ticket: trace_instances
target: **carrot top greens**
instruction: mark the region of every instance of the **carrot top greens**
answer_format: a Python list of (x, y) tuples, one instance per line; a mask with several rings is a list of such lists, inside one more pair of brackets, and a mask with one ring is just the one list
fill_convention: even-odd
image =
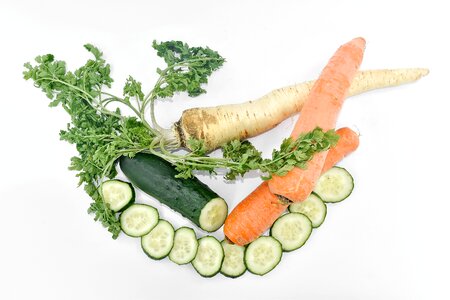
[[(274, 149), (271, 158), (263, 158), (262, 153), (253, 146), (248, 140), (244, 141), (234, 140), (222, 145), (223, 159), (217, 158), (212, 159), (209, 163), (206, 162), (199, 165), (188, 163), (183, 163), (182, 159), (174, 164), (179, 172), (179, 176), (185, 178), (191, 177), (194, 170), (206, 170), (214, 174), (216, 168), (221, 167), (228, 169), (224, 179), (233, 180), (252, 170), (258, 170), (263, 174), (262, 178), (266, 180), (271, 178), (272, 175), (284, 176), (295, 167), (305, 168), (308, 161), (312, 158), (314, 154), (322, 151), (326, 151), (337, 143), (339, 137), (333, 129), (325, 132), (319, 128), (315, 128), (313, 131), (300, 135), (297, 139), (287, 138), (283, 140), (279, 150)], [(201, 160), (205, 152), (202, 141), (191, 140), (191, 149), (195, 149), (189, 154), (192, 158), (199, 157)], [(170, 155), (167, 159), (171, 159)]]
[[(252, 170), (260, 170), (264, 177), (269, 177), (273, 174), (284, 175), (295, 166), (304, 167), (314, 154), (328, 149), (336, 143), (338, 138), (334, 131), (324, 132), (319, 128), (300, 136), (296, 140), (286, 139), (278, 150), (274, 150), (271, 159), (264, 159), (259, 151), (248, 141), (233, 141), (222, 146), (223, 157), (207, 157), (203, 141), (192, 140), (187, 141), (192, 151), (188, 153), (174, 153), (180, 146), (180, 142), (168, 137), (167, 130), (157, 124), (154, 111), (154, 102), (159, 99), (169, 98), (180, 92), (185, 92), (190, 96), (194, 97), (206, 92), (203, 88), (212, 72), (220, 68), (225, 60), (217, 52), (205, 47), (190, 47), (186, 44), (178, 41), (160, 42), (153, 42), (153, 47), (166, 63), (166, 68), (157, 70), (159, 78), (150, 92), (146, 94), (142, 91), (142, 84), (130, 76), (126, 80), (121, 97), (107, 92), (113, 81), (110, 75), (110, 67), (103, 58), (102, 51), (90, 44), (84, 46), (94, 56), (84, 65), (74, 71), (68, 71), (65, 62), (56, 60), (52, 54), (48, 54), (36, 57), (34, 65), (25, 63), (24, 79), (34, 81), (34, 85), (42, 90), (50, 100), (50, 107), (60, 106), (70, 115), (71, 120), (66, 129), (60, 131), (60, 139), (76, 145), (78, 155), (71, 158), (70, 169), (78, 172), (79, 182), (93, 200), (88, 211), (109, 230), (115, 239), (120, 232), (120, 225), (116, 215), (101, 198), (98, 188), (103, 179), (116, 177), (115, 163), (121, 155), (132, 157), (141, 151), (159, 156), (173, 164), (179, 172), (178, 177), (190, 178), (197, 169), (214, 173), (219, 169), (226, 169), (225, 179), (234, 179)], [(135, 116), (124, 116), (119, 109), (108, 109), (110, 103), (118, 103), (132, 110)]]

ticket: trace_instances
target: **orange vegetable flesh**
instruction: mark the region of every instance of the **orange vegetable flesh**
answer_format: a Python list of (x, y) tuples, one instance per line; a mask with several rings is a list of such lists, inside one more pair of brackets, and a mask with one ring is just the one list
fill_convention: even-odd
[[(335, 128), (337, 119), (347, 93), (354, 76), (355, 76), (362, 61), (366, 41), (362, 38), (357, 38), (341, 46), (331, 58), (313, 87), (309, 96), (305, 103), (300, 116), (290, 136), (296, 139), (299, 134), (311, 131), (317, 127), (321, 127), (324, 131)], [(294, 202), (302, 201), (306, 199), (313, 189), (321, 173), (328, 152), (324, 151), (316, 154), (308, 164), (306, 169), (295, 168), (289, 172), (284, 176), (274, 176), (268, 183), (270, 189), (272, 193), (285, 197)]]
[[(240, 245), (244, 245), (250, 243), (264, 233), (287, 208), (288, 202), (281, 201), (277, 196), (270, 192), (267, 181), (265, 181), (236, 206), (226, 219), (224, 227), (225, 236), (234, 243)], [(357, 149), (359, 145), (359, 136), (355, 132), (348, 128), (342, 128), (336, 131), (340, 138), (335, 147), (331, 148), (328, 152), (322, 172), (323, 173), (340, 161), (346, 156)]]

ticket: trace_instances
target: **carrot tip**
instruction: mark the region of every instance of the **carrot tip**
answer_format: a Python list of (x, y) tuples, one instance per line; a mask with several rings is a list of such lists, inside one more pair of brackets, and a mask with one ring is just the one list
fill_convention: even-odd
[(364, 38), (360, 37), (353, 39), (350, 43), (354, 44), (357, 48), (358, 47), (362, 49), (365, 49), (366, 41)]

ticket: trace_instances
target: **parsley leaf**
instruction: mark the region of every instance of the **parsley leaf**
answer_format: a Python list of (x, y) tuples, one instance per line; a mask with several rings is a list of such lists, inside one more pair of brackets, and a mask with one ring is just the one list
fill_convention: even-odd
[(223, 158), (204, 157), (205, 150), (197, 150), (202, 149), (203, 141), (190, 140), (189, 145), (196, 150), (186, 155), (179, 155), (168, 153), (157, 153), (155, 154), (171, 162), (179, 172), (178, 177), (185, 178), (190, 178), (194, 176), (194, 172), (199, 170), (208, 171), (214, 174), (216, 169), (225, 169), (227, 172), (224, 177), (227, 180), (233, 180), (251, 171), (260, 171), (264, 180), (270, 179), (273, 175), (284, 176), (295, 167), (306, 168), (308, 162), (316, 153), (328, 150), (337, 143), (339, 137), (333, 129), (325, 132), (321, 128), (316, 128), (310, 132), (300, 135), (297, 139), (287, 138), (282, 143), (279, 150), (273, 150), (271, 158), (263, 158), (262, 153), (258, 150), (248, 141), (244, 141), (234, 140), (222, 145)]
[[(88, 211), (95, 215), (95, 220), (99, 220), (112, 234), (115, 239), (120, 231), (120, 225), (116, 216), (103, 201), (98, 191), (98, 183), (104, 178), (112, 178), (117, 174), (113, 164), (122, 155), (131, 155), (149, 146), (151, 141), (151, 135), (142, 123), (133, 118), (121, 116), (120, 111), (108, 111), (96, 104), (103, 88), (109, 87), (113, 81), (110, 75), (110, 68), (102, 58), (102, 53), (92, 45), (86, 45), (85, 48), (94, 55), (94, 59), (89, 59), (86, 64), (73, 72), (67, 71), (65, 62), (55, 60), (53, 55), (38, 56), (35, 60), (37, 65), (25, 64), (24, 79), (33, 79), (35, 86), (42, 89), (51, 100), (50, 107), (61, 105), (71, 117), (71, 121), (65, 130), (61, 130), (60, 139), (75, 145), (79, 155), (71, 158), (70, 170), (78, 171), (79, 185), (84, 185), (84, 189), (93, 200)], [(138, 95), (135, 82), (133, 87), (129, 87), (128, 95)]]
[(272, 175), (284, 176), (295, 167), (305, 168), (309, 160), (318, 152), (326, 151), (337, 143), (339, 137), (333, 129), (326, 132), (319, 128), (317, 128), (312, 131), (301, 135), (296, 139), (288, 138), (283, 140), (279, 150), (273, 150), (271, 159), (263, 159), (260, 152), (248, 141), (242, 141), (234, 140), (222, 146), (223, 152), (223, 156), (236, 164), (230, 167), (229, 172), (225, 175), (225, 179), (232, 180), (252, 170), (258, 170), (267, 175), (262, 175), (263, 179), (270, 179)]
[(153, 90), (153, 96), (156, 98), (163, 98), (172, 97), (177, 92), (187, 92), (189, 96), (194, 97), (206, 92), (201, 85), (208, 83), (208, 78), (213, 72), (221, 67), (225, 61), (217, 52), (212, 50), (208, 47), (204, 48), (200, 47), (189, 47), (189, 45), (180, 41), (170, 41), (158, 43), (154, 41), (152, 46), (157, 51), (157, 55), (163, 58), (167, 65), (167, 68), (163, 70), (157, 68), (157, 72), (163, 79), (158, 81)]

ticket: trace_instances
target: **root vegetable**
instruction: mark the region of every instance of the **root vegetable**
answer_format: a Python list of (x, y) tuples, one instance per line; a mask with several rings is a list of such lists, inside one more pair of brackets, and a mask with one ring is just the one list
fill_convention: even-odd
[[(331, 58), (323, 70), (319, 78), (314, 85), (304, 105), (301, 116), (298, 119), (292, 132), (291, 137), (295, 139), (301, 134), (308, 132), (317, 127), (327, 130), (334, 129), (340, 111), (351, 83), (362, 61), (365, 48), (365, 40), (362, 38), (356, 38), (341, 46)], [(284, 176), (274, 175), (268, 184), (272, 193), (283, 196), (294, 202), (302, 201), (306, 199), (312, 191), (320, 175), (327, 155), (327, 150), (316, 154), (309, 162), (304, 170), (296, 166)]]
[[(180, 119), (173, 127), (171, 134), (175, 134), (175, 138), (183, 147), (187, 147), (186, 141), (191, 138), (204, 140), (208, 149), (212, 150), (219, 147), (225, 143), (235, 139), (244, 139), (258, 135), (271, 129), (287, 118), (301, 111), (304, 103), (316, 81), (309, 81), (275, 90), (256, 100), (243, 103), (224, 105), (213, 107), (193, 108), (184, 111)], [(375, 89), (390, 87), (413, 82), (428, 74), (428, 69), (418, 68), (408, 68), (404, 69), (386, 69), (361, 71), (354, 77), (347, 96), (354, 96)]]
[[(225, 221), (224, 230), (225, 235), (234, 243), (240, 245), (245, 245), (253, 241), (266, 231), (281, 214), (285, 211), (290, 202), (281, 200), (277, 196), (270, 192), (267, 181), (264, 181), (251, 193), (234, 208)], [(327, 171), (346, 156), (356, 150), (359, 145), (359, 136), (349, 128), (345, 127), (336, 131), (340, 138), (336, 146), (329, 150), (322, 170), (322, 174)]]

